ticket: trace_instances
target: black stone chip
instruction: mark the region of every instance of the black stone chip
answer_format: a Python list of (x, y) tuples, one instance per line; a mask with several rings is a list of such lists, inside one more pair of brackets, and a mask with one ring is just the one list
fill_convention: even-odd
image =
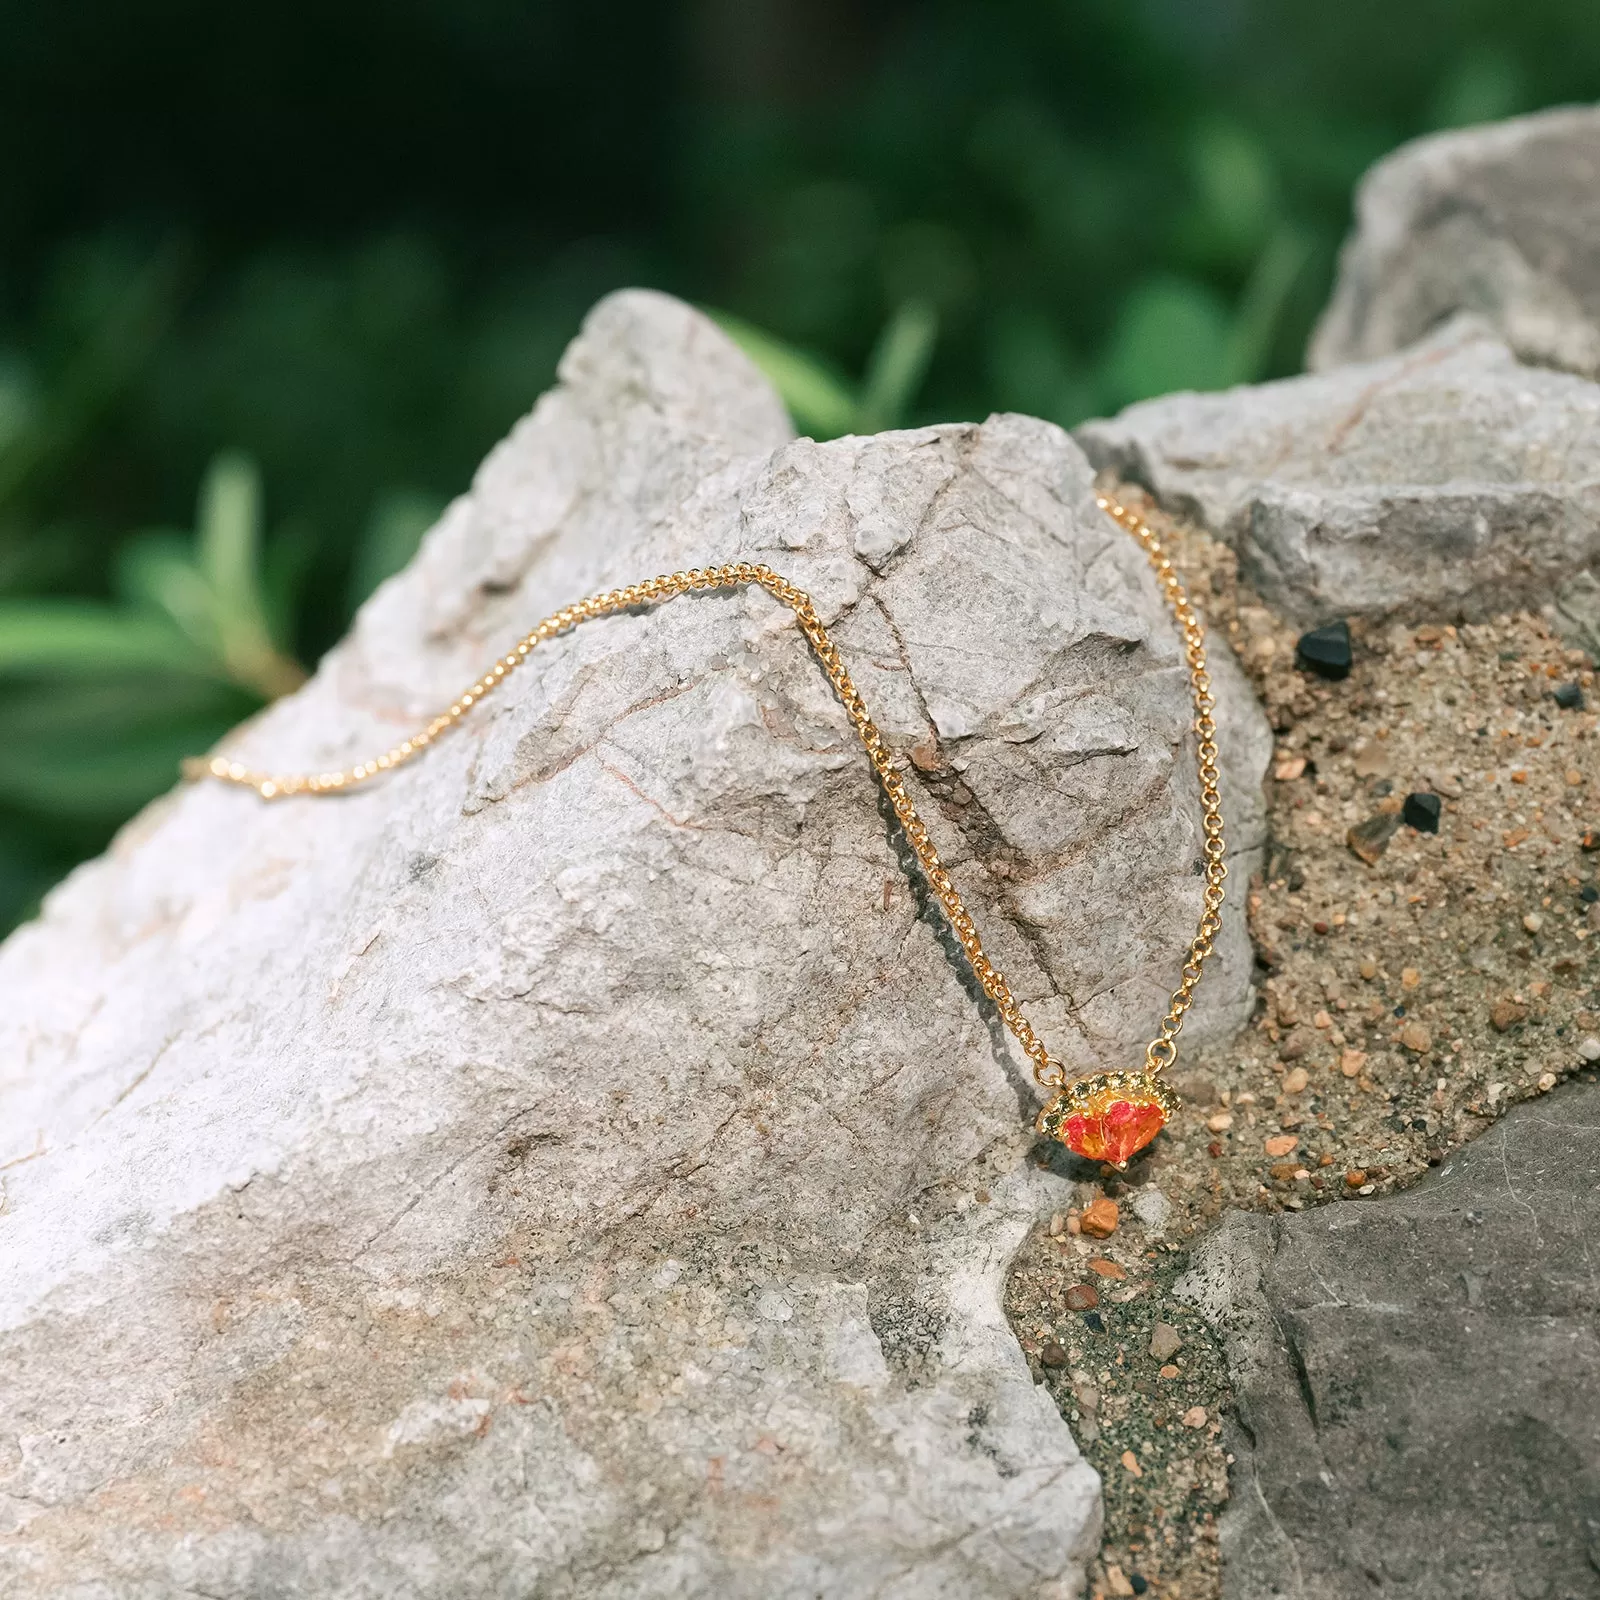
[(1569, 710), (1578, 710), (1584, 707), (1584, 698), (1581, 686), (1573, 681), (1559, 686), (1552, 692), (1552, 697), (1559, 708)]
[(1438, 833), (1441, 810), (1441, 800), (1436, 794), (1425, 792), (1411, 792), (1405, 799), (1402, 811), (1402, 821), (1416, 831), (1434, 834)]
[(1306, 632), (1298, 639), (1296, 650), (1297, 664), (1304, 669), (1329, 680), (1342, 680), (1348, 676), (1353, 662), (1353, 653), (1348, 623), (1341, 619)]

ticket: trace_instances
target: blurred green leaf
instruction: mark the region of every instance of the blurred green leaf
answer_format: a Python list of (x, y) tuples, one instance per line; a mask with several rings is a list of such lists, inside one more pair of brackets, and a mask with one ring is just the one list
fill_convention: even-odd
[(183, 757), (208, 747), (254, 703), (219, 684), (146, 670), (121, 678), (37, 688), (0, 699), (0, 802), (80, 823), (114, 823), (175, 784)]
[(914, 299), (903, 304), (882, 330), (869, 360), (856, 413), (853, 432), (870, 433), (902, 425), (911, 404), (921, 388), (931, 362), (938, 336), (939, 316), (930, 302)]
[(851, 431), (856, 415), (856, 398), (847, 382), (822, 360), (729, 313), (712, 308), (704, 308), (774, 385), (799, 432), (826, 439)]
[(1153, 275), (1134, 287), (1122, 304), (1102, 366), (1106, 390), (1118, 405), (1179, 390), (1214, 389), (1224, 381), (1230, 340), (1229, 316), (1221, 298), (1203, 284), (1169, 275)]
[(352, 565), (349, 590), (349, 608), (353, 613), (385, 580), (403, 570), (416, 553), (426, 532), (442, 515), (445, 505), (441, 498), (414, 490), (392, 490), (382, 495), (373, 508)]
[(900, 425), (923, 383), (937, 341), (939, 316), (929, 301), (911, 300), (902, 305), (881, 331), (869, 359), (867, 372), (859, 390), (818, 358), (727, 312), (704, 308), (752, 360), (774, 386), (800, 432), (823, 440), (849, 433), (870, 433)]
[(0, 514), (26, 495), (36, 493), (65, 470), (112, 402), (122, 393), (151, 356), (176, 314), (183, 269), (181, 253), (169, 248), (130, 266), (120, 262), (103, 276), (116, 278), (103, 313), (89, 322), (43, 399), (30, 407), (9, 439), (0, 439)]
[(253, 463), (237, 451), (227, 451), (214, 458), (201, 487), (197, 519), (197, 564), (213, 595), (215, 607), (226, 633), (229, 626), (263, 627), (259, 580), (262, 506), (259, 475)]
[(1249, 261), (1259, 252), (1279, 219), (1281, 206), (1278, 182), (1268, 150), (1262, 140), (1247, 129), (1230, 121), (1212, 121), (1203, 126), (1191, 142), (1189, 155), (1199, 213), (1193, 224), (1201, 250), (1226, 260)]
[(1292, 293), (1312, 254), (1311, 243), (1303, 232), (1289, 225), (1276, 231), (1257, 260), (1234, 315), (1220, 376), (1223, 385), (1255, 381), (1266, 374), (1275, 340)]
[(0, 601), (0, 674), (72, 678), (95, 677), (160, 670), (210, 675), (210, 662), (180, 632), (159, 616), (129, 612), (91, 601), (41, 599)]
[(1528, 86), (1521, 66), (1505, 50), (1477, 47), (1461, 56), (1440, 82), (1430, 102), (1427, 119), (1430, 127), (1440, 129), (1468, 126), (1503, 119), (1529, 108)]

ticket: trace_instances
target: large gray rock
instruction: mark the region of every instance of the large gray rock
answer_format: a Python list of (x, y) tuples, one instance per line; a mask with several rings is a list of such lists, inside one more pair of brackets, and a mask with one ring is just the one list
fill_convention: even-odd
[(1075, 435), (1093, 462), (1148, 486), (1168, 509), (1196, 518), (1239, 552), (1243, 574), (1269, 601), (1297, 620), (1397, 611), (1469, 618), (1548, 600), (1556, 588), (1600, 556), (1600, 386), (1575, 376), (1524, 367), (1484, 325), (1464, 318), (1396, 357), (1217, 394), (1178, 394), (1138, 404), (1113, 419), (1084, 424)]
[(1314, 370), (1389, 355), (1415, 342), (1460, 311), (1486, 317), (1521, 360), (1600, 377), (1600, 108), (1559, 109), (1502, 123), (1440, 134), (1405, 145), (1372, 168), (1357, 191), (1357, 228), (1343, 250), (1336, 289), (1310, 343), (1309, 364)]
[[(1072, 1596), (1098, 1536), (1098, 1485), (1006, 1327), (999, 1296), (1006, 1260), (1059, 1181), (1024, 1164), (1035, 1091), (918, 894), (842, 713), (785, 610), (749, 592), (598, 622), (548, 646), (427, 758), (358, 795), (277, 803), (207, 785), (156, 804), (0, 950), (0, 1591), (22, 1597), (817, 1596)], [(1138, 550), (1092, 506), (1089, 465), (1060, 430), (1018, 417), (822, 445), (792, 441), (774, 395), (709, 322), (662, 297), (629, 293), (598, 307), (547, 395), (303, 691), (238, 732), (229, 748), (258, 766), (326, 768), (392, 743), (540, 616), (591, 589), (713, 559), (764, 559), (811, 589), (891, 742), (919, 750), (914, 786), (996, 956), (1043, 1029), (1075, 1061), (1126, 1062), (1159, 1014), (1199, 902), (1197, 797), (1178, 642)], [(1224, 659), (1227, 761), (1241, 876), (1260, 842), (1265, 725)], [(1193, 1027), (1223, 1036), (1249, 1009), (1249, 953), (1236, 917)]]
[(1600, 1594), (1600, 1283), (1595, 1258), (1600, 1229), (1600, 1086), (1574, 1084), (1518, 1108), (1410, 1191), (1293, 1216), (1230, 1215), (1177, 1286), (1222, 1330), (1238, 1406), (1230, 1502), (1221, 1525), (1225, 1600), (1368, 1600), (1375, 1592), (1401, 1600), (1591, 1600)]

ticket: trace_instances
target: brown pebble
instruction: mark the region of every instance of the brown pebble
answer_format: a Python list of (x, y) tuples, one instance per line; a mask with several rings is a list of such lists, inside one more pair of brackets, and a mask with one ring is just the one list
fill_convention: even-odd
[(925, 740), (911, 747), (909, 755), (914, 766), (920, 771), (927, 772), (937, 770), (941, 764), (941, 757), (937, 744), (929, 740)]
[(1181, 1369), (1175, 1365), (1167, 1364), (1160, 1368), (1158, 1375), (1161, 1379), (1170, 1380), (1180, 1376)]
[(1346, 836), (1347, 843), (1352, 852), (1369, 865), (1375, 865), (1386, 851), (1399, 825), (1399, 814), (1380, 812), (1351, 827)]
[(1346, 1185), (1354, 1190), (1367, 1182), (1367, 1173), (1361, 1169), (1354, 1169), (1346, 1172), (1344, 1180)]
[(1263, 1148), (1266, 1154), (1274, 1158), (1284, 1156), (1295, 1150), (1299, 1143), (1298, 1137), (1292, 1134), (1281, 1134), (1265, 1139)]
[(1273, 1165), (1270, 1170), (1270, 1176), (1277, 1181), (1293, 1180), (1301, 1169), (1294, 1162), (1281, 1162)]
[(1214, 1114), (1207, 1119), (1207, 1129), (1214, 1133), (1224, 1132), (1231, 1128), (1233, 1119), (1229, 1112), (1219, 1112)]
[(1206, 1410), (1204, 1406), (1197, 1405), (1188, 1409), (1180, 1419), (1183, 1426), (1193, 1429), (1204, 1427), (1208, 1419)]
[(1121, 1280), (1127, 1277), (1126, 1271), (1120, 1264), (1105, 1258), (1091, 1258), (1087, 1264), (1089, 1269), (1101, 1277), (1117, 1280)]
[(1309, 1081), (1309, 1074), (1303, 1066), (1296, 1066), (1286, 1073), (1282, 1084), (1283, 1092), (1287, 1095), (1297, 1095), (1301, 1093), (1307, 1088)]
[(1119, 1220), (1119, 1209), (1116, 1203), (1108, 1198), (1101, 1196), (1092, 1201), (1079, 1215), (1081, 1233), (1100, 1240), (1106, 1238), (1116, 1231)]
[(1094, 1309), (1098, 1304), (1098, 1293), (1093, 1285), (1085, 1283), (1071, 1285), (1065, 1292), (1064, 1300), (1068, 1310), (1083, 1311)]
[(1332, 1165), (1334, 1161), (1334, 1157), (1330, 1154), (1325, 1152), (1318, 1157), (1318, 1166), (1324, 1168)]
[(1503, 1033), (1525, 1020), (1528, 1014), (1527, 1007), (1510, 1000), (1502, 1000), (1495, 1003), (1490, 1009), (1489, 1020), (1495, 1031)]
[(1041, 1365), (1053, 1369), (1059, 1369), (1068, 1366), (1070, 1358), (1068, 1353), (1058, 1342), (1051, 1340), (1044, 1343), (1040, 1352)]
[(1401, 979), (1402, 987), (1407, 990), (1417, 989), (1421, 981), (1421, 975), (1418, 969), (1410, 967), (1402, 968)]
[(1160, 1361), (1168, 1361), (1182, 1346), (1182, 1338), (1178, 1330), (1172, 1325), (1158, 1321), (1153, 1325), (1149, 1346), (1149, 1351), (1152, 1357)]
[(1135, 1477), (1142, 1477), (1142, 1469), (1132, 1449), (1123, 1451), (1119, 1460), (1127, 1471)]
[(1409, 1050), (1417, 1054), (1427, 1053), (1432, 1047), (1431, 1032), (1422, 1022), (1413, 1021), (1407, 1023), (1400, 1032), (1400, 1042)]
[(1378, 966), (1377, 961), (1370, 957), (1366, 957), (1360, 962), (1359, 972), (1362, 979), (1370, 981), (1377, 976)]
[(1347, 1078), (1354, 1078), (1360, 1075), (1365, 1066), (1367, 1058), (1366, 1052), (1352, 1049), (1342, 1052), (1340, 1060), (1340, 1072)]
[(1585, 831), (1580, 840), (1580, 848), (1588, 853), (1600, 850), (1600, 831), (1591, 829)]

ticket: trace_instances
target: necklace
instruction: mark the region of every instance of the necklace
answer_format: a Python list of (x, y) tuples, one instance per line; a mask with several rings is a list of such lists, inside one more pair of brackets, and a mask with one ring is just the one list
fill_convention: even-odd
[(917, 812), (896, 760), (873, 721), (809, 595), (764, 565), (743, 563), (680, 571), (591, 596), (555, 612), (499, 659), (445, 711), (385, 753), (346, 770), (273, 776), (221, 757), (186, 763), (186, 774), (251, 788), (265, 800), (345, 792), (408, 763), (453, 727), (541, 644), (595, 618), (661, 603), (688, 592), (758, 586), (790, 608), (840, 701), (973, 973), (1029, 1059), (1036, 1079), (1054, 1096), (1037, 1117), (1037, 1129), (1079, 1155), (1122, 1169), (1176, 1113), (1180, 1101), (1160, 1076), (1177, 1058), (1177, 1038), (1220, 929), (1226, 867), (1212, 688), (1206, 661), (1204, 627), (1159, 540), (1140, 515), (1105, 495), (1096, 504), (1143, 547), (1182, 635), (1194, 709), (1202, 809), (1204, 898), (1202, 915), (1157, 1034), (1145, 1047), (1143, 1067), (1071, 1078), (1029, 1024), (1003, 974), (987, 958), (978, 931)]

